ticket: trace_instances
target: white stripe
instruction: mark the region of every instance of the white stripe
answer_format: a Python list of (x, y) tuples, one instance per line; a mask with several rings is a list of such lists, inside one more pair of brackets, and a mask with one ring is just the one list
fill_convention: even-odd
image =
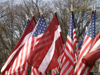
[(24, 44), (31, 34), (32, 33), (30, 33), (26, 35), (22, 42), (16, 50), (10, 55), (8, 59), (5, 63), (1, 70), (1, 72), (4, 71), (7, 66), (11, 61), (16, 53), (23, 44), (24, 46)]
[(61, 71), (60, 75), (62, 75), (62, 74), (66, 68), (69, 64), (69, 61), (66, 62), (66, 63), (61, 70)]
[(32, 43), (32, 37), (30, 37), (28, 45), (28, 53), (24, 54), (27, 55), (27, 59), (28, 59), (31, 51), (31, 47), (34, 46), (34, 43)]
[[(23, 66), (22, 68), (24, 62), (25, 54), (24, 53), (26, 52), (27, 44), (29, 42), (26, 42), (23, 49), (22, 50), (23, 54), (21, 58), (22, 58), (22, 61), (20, 65), (21, 66), (20, 69), (23, 70)], [(24, 52), (23, 53), (23, 51), (24, 51)]]
[(16, 70), (17, 72), (20, 64), (20, 60), (19, 60), (16, 59), (20, 59), (21, 57), (22, 50), (21, 50), (17, 58), (15, 59), (17, 60), (18, 61), (13, 61), (18, 63), (16, 67)]
[(65, 47), (65, 52), (67, 56), (71, 59), (72, 62), (74, 62), (74, 60), (72, 56), (70, 54), (66, 49)]
[(73, 67), (71, 64), (70, 67), (66, 72), (65, 75), (68, 75), (72, 69)]
[(51, 61), (54, 54), (55, 46), (55, 41), (59, 38), (60, 34), (60, 30), (61, 31), (59, 28), (61, 27), (59, 25), (58, 28), (55, 32), (54, 39), (52, 44), (46, 55), (43, 60), (38, 69), (40, 71), (44, 73), (48, 66)]

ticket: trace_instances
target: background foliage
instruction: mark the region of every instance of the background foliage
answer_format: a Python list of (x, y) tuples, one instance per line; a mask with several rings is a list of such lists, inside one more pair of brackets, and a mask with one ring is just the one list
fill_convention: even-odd
[[(35, 16), (36, 20), (38, 20), (40, 16), (39, 9), (40, 8), (42, 9), (44, 17), (48, 25), (49, 25), (50, 22), (52, 18), (54, 13), (52, 9), (54, 5), (56, 7), (59, 20), (63, 35), (64, 41), (66, 41), (66, 39), (68, 28), (70, 21), (70, 8), (72, 3), (74, 7), (74, 9), (75, 23), (77, 31), (77, 38), (79, 43), (83, 35), (85, 30), (85, 27), (89, 25), (89, 22), (91, 14), (91, 8), (93, 3), (98, 3), (91, 0), (76, 0), (71, 2), (71, 0), (54, 0), (50, 1), (38, 0), (23, 0), (20, 2), (16, 3), (16, 1), (14, 0), (8, 0), (4, 2), (1, 2), (0, 5), (0, 70), (9, 55), (17, 43), (20, 38), (25, 26), (26, 22), (27, 21), (25, 17), (25, 12), (30, 18), (31, 20), (32, 16), (30, 13), (30, 9), (32, 11)], [(98, 32), (100, 27), (99, 24), (100, 19), (99, 15), (100, 11), (99, 9), (99, 5), (97, 6), (96, 21), (96, 35)], [(98, 67), (97, 66), (93, 66), (95, 67), (95, 71), (94, 68), (92, 71), (96, 72), (98, 71)]]

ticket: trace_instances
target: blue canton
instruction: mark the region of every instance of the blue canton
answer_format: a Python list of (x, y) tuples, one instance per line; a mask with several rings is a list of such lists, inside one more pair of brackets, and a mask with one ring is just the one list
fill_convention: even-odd
[(69, 31), (68, 29), (68, 34), (73, 41), (73, 29), (75, 28), (74, 21), (74, 16), (72, 11), (72, 13), (70, 22)]
[(42, 15), (36, 25), (32, 33), (32, 36), (36, 36), (35, 37), (45, 32), (45, 31), (47, 27), (46, 23), (44, 19), (43, 15)]
[(91, 24), (89, 26), (86, 34), (93, 39), (94, 39), (95, 35), (95, 12), (94, 12), (91, 20)]

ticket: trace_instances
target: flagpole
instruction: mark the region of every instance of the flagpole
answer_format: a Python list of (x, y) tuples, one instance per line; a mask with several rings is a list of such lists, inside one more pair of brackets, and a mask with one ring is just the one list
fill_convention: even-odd
[(43, 15), (42, 9), (40, 7), (39, 9), (40, 15)]
[(94, 12), (96, 9), (96, 2), (94, 5)]
[(91, 10), (94, 11), (94, 4), (92, 4), (92, 6)]
[(55, 14), (57, 12), (55, 6), (53, 6), (53, 10)]
[(28, 21), (29, 18), (27, 14), (25, 13), (26, 20)]
[(73, 5), (71, 3), (71, 11), (75, 11), (73, 9)]
[(30, 13), (33, 17), (34, 15), (30, 9)]

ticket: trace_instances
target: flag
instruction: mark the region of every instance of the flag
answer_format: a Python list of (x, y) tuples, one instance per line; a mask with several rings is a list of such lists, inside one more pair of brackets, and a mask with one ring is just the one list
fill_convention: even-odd
[[(86, 31), (88, 30), (86, 30), (84, 35), (81, 41), (78, 46), (78, 50), (80, 50), (83, 43), (84, 39), (86, 35)], [(91, 21), (93, 14), (94, 11), (92, 11), (90, 21)], [(89, 23), (89, 25), (90, 25), (90, 24)]]
[(83, 57), (82, 62), (86, 64), (84, 65), (91, 67), (92, 68), (95, 63), (96, 60), (100, 58), (100, 30), (99, 32), (96, 36), (95, 39), (94, 39), (88, 54)]
[(32, 66), (31, 75), (47, 75), (47, 73), (42, 73), (37, 69), (33, 67)]
[(87, 67), (83, 62), (82, 64), (82, 60), (83, 56), (87, 54), (90, 48), (92, 43), (95, 36), (95, 16), (96, 12), (94, 12), (89, 26), (88, 27), (88, 31), (87, 29), (86, 35), (84, 39), (83, 46), (82, 44), (81, 50), (79, 56), (78, 61), (75, 68), (75, 75), (88, 75), (90, 71), (89, 67)]
[(63, 43), (61, 35), (62, 35), (61, 32), (60, 26), (57, 18), (57, 14), (55, 12), (55, 14), (47, 29), (46, 30), (38, 44), (36, 45), (33, 51), (28, 60), (28, 63), (39, 70), (40, 72), (45, 73), (45, 72), (54, 68), (58, 66), (57, 58), (58, 58), (63, 51)]
[(24, 45), (26, 41), (27, 39), (28, 41), (28, 39), (31, 34), (31, 33), (35, 26), (36, 22), (34, 19), (34, 16), (25, 30), (23, 34), (15, 47), (9, 56), (7, 60), (1, 70), (1, 72), (2, 74), (10, 68), (15, 59), (19, 53), (21, 49)]
[(70, 24), (67, 37), (66, 42), (64, 53), (64, 57), (63, 58), (61, 70), (60, 75), (72, 75), (74, 71), (74, 67), (75, 57), (75, 45), (77, 42), (76, 33), (74, 21), (74, 14), (72, 10), (71, 17)]
[(47, 26), (44, 19), (43, 15), (42, 15), (37, 23), (35, 27), (31, 33), (31, 34), (29, 38), (26, 42), (25, 45), (24, 45), (19, 53), (19, 54), (15, 60), (12, 66), (11, 65), (10, 74), (11, 74), (15, 73), (15, 75), (17, 71), (17, 75), (27, 75), (26, 72), (27, 70), (28, 72), (28, 68), (30, 65), (29, 66), (27, 62), (26, 62), (28, 58), (32, 51), (33, 49), (34, 51), (34, 47), (38, 42), (44, 32), (47, 27)]
[(55, 68), (51, 70), (51, 75), (54, 75), (59, 74), (59, 71), (61, 67), (62, 59), (64, 55), (64, 52), (59, 56), (58, 60), (59, 64), (58, 67)]
[[(12, 69), (12, 65), (14, 66), (15, 64), (12, 64), (11, 66), (5, 73), (5, 75), (16, 74), (14, 75), (18, 74), (16, 75), (22, 75), (22, 73), (26, 74), (27, 75), (27, 72), (29, 71), (25, 70), (22, 71), (18, 70), (20, 71), (16, 70), (16, 72), (11, 73)], [(29, 18), (26, 24), (23, 32), (21, 36), (23, 35), (23, 34), (30, 22)], [(16, 59), (15, 59), (14, 63), (15, 63)], [(35, 20), (34, 22), (36, 22)], [(20, 49), (20, 51), (21, 51), (21, 50)], [(20, 52), (19, 51), (19, 53), (20, 53)], [(21, 56), (20, 55), (20, 57), (21, 57)], [(18, 61), (17, 62), (18, 64)], [(27, 69), (28, 69), (28, 68), (27, 67)]]

